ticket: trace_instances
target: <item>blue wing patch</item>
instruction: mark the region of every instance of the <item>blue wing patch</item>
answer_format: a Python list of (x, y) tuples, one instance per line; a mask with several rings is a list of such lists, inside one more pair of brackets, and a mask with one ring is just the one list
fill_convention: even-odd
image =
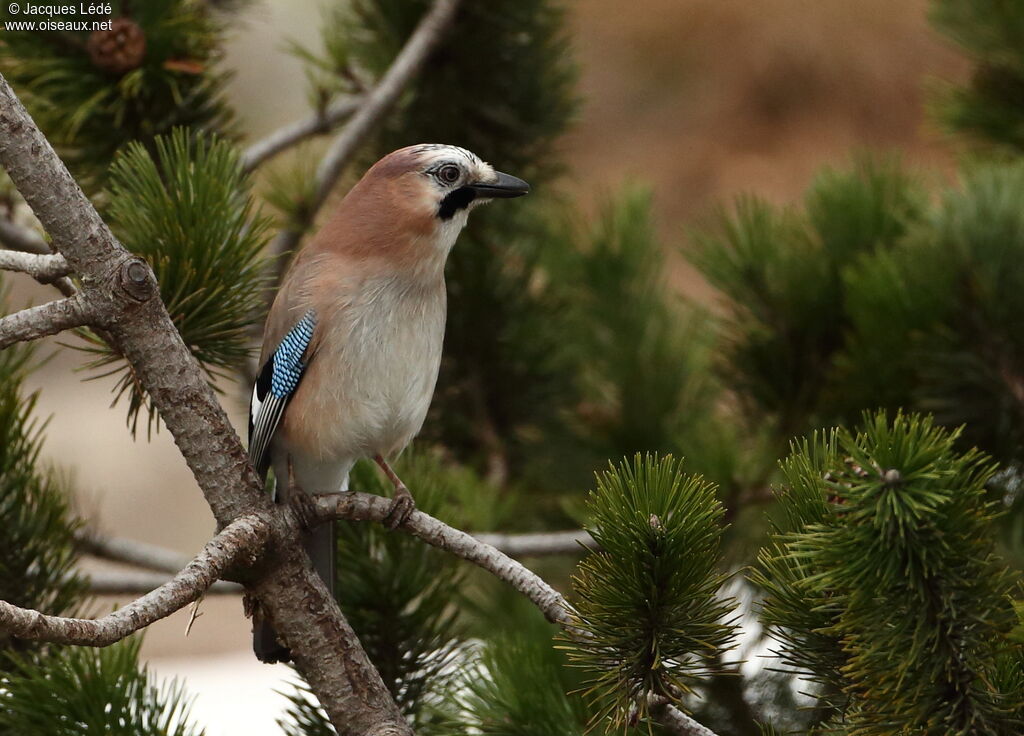
[(288, 402), (298, 386), (306, 367), (305, 355), (313, 336), (316, 324), (316, 314), (311, 309), (302, 318), (285, 336), (274, 353), (262, 368), (253, 391), (249, 422), (249, 456), (259, 475), (265, 475), (270, 464), (268, 448)]

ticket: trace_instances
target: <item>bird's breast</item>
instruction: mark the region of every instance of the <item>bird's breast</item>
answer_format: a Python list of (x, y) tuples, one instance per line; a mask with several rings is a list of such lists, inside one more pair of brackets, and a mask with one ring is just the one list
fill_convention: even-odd
[(307, 375), (288, 412), (295, 408), (300, 416), (287, 417), (289, 425), (309, 434), (298, 443), (305, 447), (314, 447), (323, 460), (381, 455), (389, 456), (401, 451), (421, 429), (432, 397), (441, 359), (446, 311), (444, 282), (431, 289), (415, 288), (398, 281), (365, 282), (359, 294), (339, 302), (307, 371)]

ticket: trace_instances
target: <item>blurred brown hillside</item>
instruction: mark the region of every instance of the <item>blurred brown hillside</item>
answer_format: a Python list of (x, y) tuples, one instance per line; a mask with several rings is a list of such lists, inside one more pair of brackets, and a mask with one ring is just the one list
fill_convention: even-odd
[(795, 200), (824, 163), (841, 165), (853, 149), (874, 148), (896, 151), (915, 169), (947, 175), (953, 162), (949, 142), (926, 119), (927, 86), (939, 79), (960, 79), (966, 72), (965, 60), (928, 26), (926, 0), (640, 0), (585, 0), (571, 5), (578, 55), (583, 66), (582, 90), (587, 102), (578, 128), (565, 145), (577, 179), (587, 194), (612, 188), (628, 177), (653, 185), (663, 234), (678, 242), (684, 225), (740, 192), (754, 192), (779, 203)]

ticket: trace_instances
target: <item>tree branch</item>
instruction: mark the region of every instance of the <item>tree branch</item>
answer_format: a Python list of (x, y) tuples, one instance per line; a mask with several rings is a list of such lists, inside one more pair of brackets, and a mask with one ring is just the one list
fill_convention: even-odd
[(104, 559), (136, 566), (153, 571), (174, 574), (187, 564), (187, 558), (174, 551), (157, 545), (124, 538), (108, 537), (86, 530), (79, 530), (75, 536), (76, 544), (82, 552)]
[(6, 250), (0, 250), (0, 270), (14, 271), (28, 274), (41, 283), (48, 284), (59, 278), (67, 276), (70, 271), (70, 267), (65, 258), (59, 254), (50, 253), (46, 254), (38, 254)]
[[(94, 571), (87, 574), (89, 582), (89, 592), (95, 595), (109, 596), (116, 595), (139, 595), (147, 593), (161, 587), (169, 582), (167, 576), (159, 573), (140, 571)], [(204, 594), (231, 594), (238, 595), (243, 592), (243, 587), (235, 583), (224, 581), (217, 581), (206, 590)]]
[(352, 115), (364, 101), (361, 95), (337, 99), (308, 118), (285, 125), (258, 141), (250, 145), (245, 151), (241, 160), (242, 167), (245, 172), (250, 172), (279, 153), (311, 137), (328, 133), (343, 120)]
[[(313, 201), (309, 203), (309, 221), (311, 222), (328, 197), (341, 173), (350, 162), (358, 147), (380, 121), (392, 108), (405, 88), (421, 69), (453, 20), (460, 0), (435, 0), (388, 69), (371, 91), (366, 94), (364, 101), (335, 139), (321, 162), (316, 175), (316, 185)], [(295, 248), (302, 236), (302, 232), (285, 228), (273, 241), (271, 252), (278, 255), (289, 252)]]
[(4, 217), (0, 217), (0, 244), (10, 249), (23, 252), (37, 254), (48, 254), (53, 252), (43, 238), (32, 230), (18, 225)]
[[(51, 255), (53, 251), (44, 239), (31, 230), (20, 226), (0, 216), (0, 244), (11, 250), (40, 255)], [(65, 277), (60, 277), (52, 281), (52, 285), (56, 288), (66, 297), (73, 296), (78, 290), (70, 279)]]
[(653, 718), (675, 736), (717, 736), (714, 732), (687, 715), (666, 700), (662, 698), (660, 702), (652, 704), (650, 713)]
[(484, 533), (473, 535), (480, 542), (494, 547), (510, 557), (517, 558), (577, 554), (586, 549), (597, 549), (597, 544), (586, 530), (571, 530), (555, 532), (511, 534), (493, 533)]
[(37, 611), (21, 608), (0, 600), (0, 630), (18, 638), (68, 644), (103, 646), (112, 644), (182, 608), (197, 599), (229, 568), (247, 556), (254, 556), (271, 534), (265, 521), (257, 516), (245, 516), (234, 521), (208, 543), (196, 558), (171, 580), (124, 607), (98, 619), (80, 619), (45, 615)]
[[(541, 611), (548, 620), (564, 627), (572, 627), (568, 605), (562, 595), (534, 573), (493, 547), (416, 509), (399, 528), (429, 544), (475, 564), (490, 572), (530, 599)], [(331, 519), (383, 522), (390, 512), (390, 500), (381, 496), (356, 492), (316, 496), (317, 516), (323, 521)]]
[(83, 293), (70, 297), (23, 310), (7, 316), (0, 318), (0, 350), (18, 342), (34, 340), (67, 330), (92, 324), (98, 321), (99, 313), (90, 302), (85, 299)]
[[(223, 528), (244, 515), (263, 513), (269, 526), (273, 560), (259, 568), (247, 585), (280, 635), (289, 642), (297, 669), (305, 678), (340, 734), (397, 735), (412, 734), (397, 705), (304, 553), (297, 520), (288, 508), (275, 508), (263, 489), (236, 434), (199, 365), (180, 338), (159, 296), (156, 280), (147, 264), (122, 248), (0, 74), (0, 162), (61, 253), (87, 286), (90, 302), (107, 324), (113, 344), (132, 366), (135, 375), (149, 395), (195, 477), (217, 521)], [(23, 626), (34, 622), (20, 619)]]

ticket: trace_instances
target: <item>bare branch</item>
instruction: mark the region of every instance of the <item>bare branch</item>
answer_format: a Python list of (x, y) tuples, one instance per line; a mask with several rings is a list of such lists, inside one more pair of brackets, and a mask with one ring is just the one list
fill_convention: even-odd
[(666, 700), (662, 699), (661, 702), (652, 705), (650, 712), (653, 718), (675, 736), (717, 736), (714, 732), (684, 713)]
[[(20, 226), (7, 219), (0, 217), (0, 244), (11, 250), (40, 255), (49, 255), (54, 252), (45, 240), (32, 230)], [(72, 281), (65, 277), (60, 277), (49, 282), (66, 297), (73, 296), (78, 290)]]
[[(380, 121), (392, 108), (405, 88), (421, 69), (453, 20), (460, 0), (435, 0), (388, 69), (371, 91), (366, 94), (365, 100), (333, 142), (318, 168), (313, 201), (309, 203), (310, 223), (324, 203), (342, 172), (350, 162), (358, 147)], [(272, 254), (282, 254), (293, 250), (301, 238), (302, 232), (285, 228), (279, 233), (272, 245)]]
[(65, 330), (88, 325), (97, 321), (99, 317), (98, 311), (80, 294), (20, 311), (0, 319), (0, 350), (18, 342), (34, 340), (61, 332)]
[(80, 550), (88, 554), (104, 559), (132, 565), (154, 571), (174, 574), (187, 564), (188, 558), (175, 551), (156, 545), (124, 538), (108, 537), (86, 530), (76, 533), (75, 540)]
[(0, 270), (5, 270), (25, 273), (31, 276), (41, 283), (48, 284), (59, 278), (67, 276), (70, 271), (70, 266), (62, 255), (53, 253), (43, 254), (28, 253), (9, 250), (0, 250)]
[(0, 244), (7, 248), (18, 251), (37, 254), (48, 254), (53, 252), (44, 239), (31, 229), (20, 226), (6, 218), (0, 217)]
[[(541, 611), (549, 621), (565, 626), (572, 625), (567, 604), (562, 595), (531, 571), (493, 547), (418, 510), (413, 512), (399, 528), (432, 545), (473, 563), (490, 572), (529, 598)], [(318, 515), (322, 520), (337, 518), (350, 520), (383, 522), (390, 510), (390, 499), (366, 493), (349, 492), (319, 496), (315, 499)]]
[(352, 115), (363, 102), (363, 96), (352, 96), (335, 100), (324, 108), (308, 118), (291, 123), (276, 130), (262, 139), (250, 145), (245, 151), (241, 160), (242, 167), (245, 172), (250, 172), (279, 153), (311, 137), (328, 133), (342, 121)]
[(34, 610), (25, 609), (0, 601), (0, 630), (18, 638), (68, 644), (103, 646), (112, 644), (184, 607), (201, 596), (227, 569), (247, 556), (253, 556), (269, 537), (270, 529), (259, 516), (244, 516), (234, 521), (208, 543), (196, 558), (170, 581), (120, 609), (98, 619), (80, 619), (46, 615)]
[(477, 540), (494, 547), (513, 558), (577, 554), (586, 549), (597, 549), (597, 544), (585, 529), (555, 532), (511, 534), (491, 533), (483, 533), (474, 535)]
[[(159, 573), (139, 571), (96, 571), (88, 573), (89, 585), (89, 592), (95, 595), (111, 596), (116, 595), (142, 595), (161, 587), (169, 582), (167, 576)], [(217, 581), (205, 591), (205, 595), (216, 594), (229, 594), (240, 595), (243, 591), (243, 587), (235, 583), (224, 581)]]

